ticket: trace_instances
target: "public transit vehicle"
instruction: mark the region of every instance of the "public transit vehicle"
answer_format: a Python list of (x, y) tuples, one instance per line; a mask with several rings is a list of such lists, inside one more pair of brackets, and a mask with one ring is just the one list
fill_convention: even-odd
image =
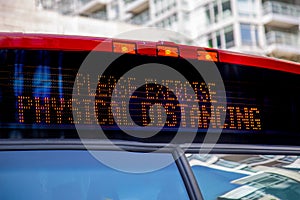
[(182, 45), (163, 41), (153, 42), (77, 36), (11, 33), (0, 33), (0, 199), (10, 200), (21, 199), (44, 200), (83, 199), (108, 200), (170, 199), (215, 200), (298, 200), (300, 196), (300, 64), (281, 60), (207, 48)]

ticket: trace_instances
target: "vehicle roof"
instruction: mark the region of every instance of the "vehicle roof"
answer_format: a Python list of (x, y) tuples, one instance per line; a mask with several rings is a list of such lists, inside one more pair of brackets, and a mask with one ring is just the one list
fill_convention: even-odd
[[(2, 32), (0, 35), (0, 48), (15, 49), (34, 49), (53, 50), (76, 51), (98, 51), (113, 52), (113, 41), (120, 41), (126, 43), (134, 43), (137, 49), (143, 48), (152, 49), (155, 53), (157, 45), (162, 45), (174, 47), (177, 47), (180, 53), (180, 57), (187, 59), (197, 59), (197, 50), (212, 51), (217, 52), (219, 62), (257, 67), (298, 74), (300, 74), (300, 63), (288, 61), (267, 57), (243, 54), (241, 53), (215, 49), (184, 45), (177, 44), (172, 42), (160, 41), (156, 42), (133, 40), (128, 40), (108, 38), (83, 36), (65, 35), (41, 34), (31, 33), (33, 34), (25, 33), (8, 33)], [(101, 47), (97, 46), (101, 43)]]

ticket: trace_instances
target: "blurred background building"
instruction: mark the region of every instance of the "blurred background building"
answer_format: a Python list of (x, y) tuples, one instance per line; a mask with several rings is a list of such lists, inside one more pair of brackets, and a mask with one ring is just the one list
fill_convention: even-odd
[[(58, 13), (63, 16), (73, 17), (79, 21), (83, 18), (89, 19), (93, 21), (104, 21), (116, 26), (124, 26), (123, 31), (135, 27), (158, 27), (178, 32), (186, 36), (189, 40), (180, 41), (180, 38), (176, 42), (194, 45), (225, 49), (247, 53), (271, 56), (300, 62), (300, 0), (188, 0), (35, 0), (35, 6), (36, 10), (54, 12)], [(88, 30), (93, 28), (91, 23), (85, 34), (90, 35)], [(110, 29), (109, 28), (99, 28), (103, 31)], [(98, 35), (103, 36), (99, 30)]]
[(132, 30), (139, 27), (128, 23), (114, 21), (107, 21), (96, 19), (84, 17), (77, 15), (63, 15), (55, 10), (49, 10), (40, 6), (36, 0), (13, 0), (15, 1), (0, 0), (0, 32), (13, 32), (36, 33), (56, 34), (77, 35), (93, 36), (104, 37), (111, 37), (120, 33)]

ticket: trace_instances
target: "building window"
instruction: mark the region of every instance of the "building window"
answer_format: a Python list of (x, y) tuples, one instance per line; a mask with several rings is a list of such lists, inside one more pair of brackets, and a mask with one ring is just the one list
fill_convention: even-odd
[(135, 0), (124, 0), (124, 3), (127, 4), (128, 4), (134, 1)]
[(240, 27), (241, 33), (242, 45), (245, 45), (249, 46), (258, 45), (259, 41), (258, 34), (258, 29), (257, 25), (245, 24), (241, 24)]
[(231, 5), (230, 0), (226, 0), (222, 2), (222, 8), (223, 18), (224, 18), (231, 15)]
[(218, 0), (220, 1), (216, 1), (213, 3), (208, 4), (205, 6), (205, 10), (206, 20), (207, 24), (214, 23), (216, 23), (223, 20), (225, 18), (232, 15), (231, 7), (231, 3), (230, 0)]
[(217, 48), (221, 48), (221, 37), (220, 32), (215, 33), (217, 34), (216, 37), (216, 42)]
[(208, 47), (212, 48), (213, 46), (213, 42), (212, 38), (209, 38), (208, 41)]
[(229, 26), (214, 32), (214, 33), (206, 35), (208, 47), (217, 48), (230, 48), (234, 46), (235, 44), (235, 40), (234, 36), (233, 25), (229, 25)]
[(210, 13), (210, 8), (208, 4), (207, 6), (205, 6), (206, 20), (206, 24), (210, 24), (212, 22), (211, 18), (212, 20)]
[(108, 19), (107, 11), (107, 7), (105, 6), (100, 9), (90, 14), (85, 14), (81, 15), (84, 16), (97, 19), (106, 20)]
[(154, 0), (155, 10), (155, 16), (159, 16), (162, 15), (162, 14), (170, 11), (176, 7), (176, 2), (172, 1), (164, 0), (156, 0), (155, 2)]
[(255, 6), (255, 0), (238, 0), (237, 4), (238, 10), (239, 17), (240, 16), (251, 16), (255, 17), (256, 15), (257, 10)]
[(259, 36), (258, 32), (258, 28), (256, 26), (254, 31), (255, 33), (255, 42), (256, 46), (259, 46), (259, 38), (258, 34)]
[(183, 19), (187, 21), (189, 20), (189, 13), (187, 12), (183, 12)]
[(161, 21), (156, 24), (156, 26), (161, 27), (170, 27), (174, 25), (178, 20), (177, 18), (177, 14), (174, 14), (170, 16), (165, 18)]
[(214, 5), (213, 10), (214, 10), (215, 22), (219, 22), (218, 21), (220, 17), (219, 16), (218, 6), (217, 1)]
[(225, 43), (225, 48), (230, 48), (234, 46), (234, 38), (233, 27), (231, 26), (227, 27), (226, 27), (224, 31), (225, 31), (225, 42), (226, 44)]
[(208, 47), (217, 48), (230, 48), (234, 46), (235, 45), (234, 38), (233, 26), (231, 25), (226, 27), (225, 28), (215, 32), (215, 34), (208, 34), (207, 37)]
[(241, 24), (240, 26), (241, 30), (241, 34), (242, 42), (243, 45), (252, 45), (251, 30), (251, 28), (250, 24)]
[(138, 14), (132, 17), (132, 19), (130, 21), (131, 23), (136, 24), (143, 24), (149, 21), (150, 19), (150, 17), (149, 10), (147, 9)]

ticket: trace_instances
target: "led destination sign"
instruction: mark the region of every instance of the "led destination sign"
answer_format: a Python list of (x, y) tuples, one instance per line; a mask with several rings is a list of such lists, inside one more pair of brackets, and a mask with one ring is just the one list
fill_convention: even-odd
[[(185, 92), (188, 83), (177, 83), (173, 80), (166, 80), (166, 86), (173, 83), (173, 87), (183, 92), (181, 93), (186, 101), (181, 104), (177, 101), (173, 92), (161, 89), (165, 87), (160, 85), (150, 84), (145, 84), (140, 91), (135, 92), (132, 96), (131, 102), (129, 103), (134, 121), (141, 126), (147, 126), (150, 122), (149, 115), (156, 116), (159, 124), (163, 124), (163, 109), (149, 110), (152, 104), (158, 103), (162, 105), (168, 115), (166, 122), (166, 126), (170, 128), (178, 126), (181, 121), (183, 127), (195, 127), (197, 123), (195, 120), (197, 115), (199, 115), (199, 124), (198, 128), (208, 128), (210, 121), (213, 128), (219, 128), (243, 130), (261, 130), (261, 125), (260, 112), (258, 108), (253, 106), (229, 106), (226, 108), (222, 106), (215, 108), (204, 104), (200, 108), (196, 107), (189, 110), (189, 113), (186, 113), (185, 108), (189, 106), (190, 98)], [(89, 125), (93, 124), (90, 116), (93, 112), (93, 102), (87, 98), (82, 102), (75, 99), (51, 96), (47, 97), (35, 96), (17, 96), (16, 113), (18, 123), (25, 124), (29, 123), (38, 124), (84, 124)], [(125, 87), (134, 87), (134, 85), (130, 85), (130, 81), (134, 82), (134, 77), (130, 80), (118, 80), (124, 82), (124, 90), (118, 92), (119, 98), (115, 105), (117, 112), (113, 114), (111, 113), (105, 117), (103, 116), (99, 118), (100, 125), (110, 126), (114, 125), (113, 115), (121, 117), (121, 123), (118, 123), (119, 126), (133, 126), (132, 122), (127, 121), (126, 113), (124, 108), (129, 104), (125, 100), (128, 91)], [(200, 95), (207, 97), (200, 99), (201, 103), (209, 103), (210, 99), (206, 84), (194, 82), (192, 89), (206, 95)], [(111, 99), (111, 94), (106, 90), (105, 98), (95, 101), (96, 105), (96, 110), (103, 106), (107, 107), (110, 101), (104, 99)], [(73, 121), (72, 112), (72, 101), (85, 112), (74, 110), (79, 119)], [(222, 126), (220, 120), (220, 112), (228, 112), (229, 120)], [(109, 88), (115, 84), (102, 84), (101, 88)], [(85, 85), (89, 85), (87, 79), (77, 79), (78, 82), (83, 81)], [(116, 83), (117, 79), (109, 78), (108, 82)], [(213, 90), (214, 84), (207, 85)], [(77, 92), (80, 93), (80, 87)], [(215, 96), (218, 93), (213, 92)]]
[[(299, 82), (298, 75), (263, 69), (221, 63), (217, 63), (225, 85), (227, 100), (226, 107), (218, 101), (219, 92), (214, 82), (205, 83), (201, 77), (195, 77), (193, 71), (189, 72), (189, 67), (184, 66), (184, 62), (178, 61), (175, 65), (174, 69), (185, 68), (184, 76), (188, 79), (184, 82), (170, 78), (165, 80), (160, 84), (156, 84), (155, 78), (151, 77), (144, 79), (145, 85), (137, 85), (136, 77), (122, 78), (123, 71), (128, 69), (123, 65), (130, 65), (133, 58), (135, 59), (133, 67), (142, 62), (159, 62), (171, 66), (175, 58), (138, 58), (131, 54), (113, 64), (114, 71), (99, 77), (96, 95), (90, 87), (92, 83), (89, 74), (78, 74), (78, 69), (89, 52), (70, 52), (27, 50), (1, 50), (0, 55), (0, 63), (1, 79), (0, 94), (1, 112), (0, 117), (2, 129), (74, 129), (74, 124), (78, 124), (85, 128), (90, 128), (94, 125), (100, 125), (108, 130), (118, 130), (119, 126), (129, 129), (135, 125), (152, 128), (158, 128), (168, 132), (175, 130), (180, 126), (188, 130), (197, 126), (199, 132), (204, 131), (209, 128), (218, 129), (223, 129), (228, 132), (237, 133), (250, 132), (254, 134), (283, 131), (294, 133), (300, 129), (294, 123), (300, 119), (296, 114), (299, 109)], [(88, 91), (89, 98), (77, 99), (72, 96), (74, 83), (78, 87), (74, 89), (76, 95), (80, 95), (83, 89)], [(195, 103), (199, 107), (191, 107), (193, 99), (187, 91), (190, 84), (197, 99)], [(98, 123), (94, 124), (92, 117), (95, 107)], [(222, 112), (227, 114), (223, 125), (220, 118)], [(114, 91), (117, 83), (122, 85), (122, 89)], [(126, 109), (127, 105), (132, 121), (128, 120)], [(137, 88), (134, 93), (129, 94), (130, 88)], [(113, 91), (118, 98), (112, 101)], [(159, 127), (150, 124), (153, 119)], [(130, 101), (126, 102), (126, 97), (130, 95)], [(99, 56), (105, 56), (105, 53), (99, 52)], [(114, 117), (120, 119), (117, 124)], [(202, 65), (206, 64), (202, 61), (198, 61)], [(73, 105), (76, 105), (78, 109), (73, 109)], [(75, 112), (77, 118), (72, 117)], [(93, 102), (90, 97), (95, 97)], [(113, 113), (111, 107), (115, 108)], [(214, 105), (211, 100), (215, 100)]]

